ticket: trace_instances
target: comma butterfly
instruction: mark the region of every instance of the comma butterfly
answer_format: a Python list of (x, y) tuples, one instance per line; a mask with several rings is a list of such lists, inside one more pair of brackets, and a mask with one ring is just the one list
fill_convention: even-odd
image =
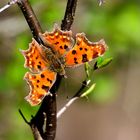
[(22, 50), (22, 54), (23, 54), (25, 58), (25, 62), (24, 66), (30, 69), (31, 73), (27, 72), (24, 77), (30, 87), (30, 92), (26, 99), (32, 106), (38, 105), (43, 99), (45, 96), (49, 94), (49, 91), (53, 85), (56, 79), (56, 75), (59, 74), (63, 76), (65, 76), (65, 68), (68, 67), (72, 67), (77, 66), (86, 62), (88, 62), (99, 56), (103, 55), (107, 48), (106, 44), (105, 44), (104, 40), (100, 40), (99, 42), (91, 42), (85, 37), (84, 33), (79, 33), (76, 35), (76, 39), (75, 41), (72, 37), (72, 32), (70, 31), (64, 31), (60, 30), (55, 24), (53, 32), (45, 32), (44, 34), (40, 34), (40, 37), (43, 43), (39, 44), (34, 38), (32, 41), (29, 45), (29, 49), (27, 50)]

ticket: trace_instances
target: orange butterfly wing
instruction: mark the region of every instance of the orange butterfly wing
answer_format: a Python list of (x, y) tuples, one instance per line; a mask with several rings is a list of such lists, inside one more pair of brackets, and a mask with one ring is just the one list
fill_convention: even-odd
[(50, 46), (52, 50), (57, 54), (61, 56), (62, 56), (72, 48), (74, 44), (74, 41), (72, 37), (72, 32), (70, 31), (63, 31), (58, 28), (56, 24), (54, 27), (54, 30), (51, 32), (47, 32), (47, 30), (44, 34), (40, 34), (41, 39), (43, 40), (44, 44), (49, 44), (49, 48)]
[(46, 71), (43, 71), (38, 74), (32, 74), (28, 72), (26, 73), (24, 79), (25, 77), (25, 79), (29, 85), (30, 87), (30, 91), (29, 95), (24, 98), (33, 106), (37, 105), (38, 104), (42, 101), (45, 96), (49, 94), (49, 91), (54, 83), (56, 79), (56, 73), (49, 70), (44, 70)]
[(32, 106), (34, 106), (38, 104), (42, 101), (45, 96), (49, 94), (49, 91), (54, 83), (56, 79), (56, 73), (48, 69), (49, 65), (46, 59), (43, 58), (43, 50), (42, 46), (38, 44), (35, 40), (34, 38), (33, 40), (29, 45), (29, 49), (27, 50), (22, 51), (22, 55), (23, 54), (25, 58), (25, 62), (24, 66), (28, 68), (29, 68), (32, 73), (27, 72), (24, 77), (25, 81), (26, 80), (30, 87), (30, 91), (29, 95), (25, 98)]
[(30, 71), (36, 73), (41, 71), (45, 69), (47, 69), (45, 68), (49, 65), (48, 64), (44, 59), (42, 59), (41, 51), (41, 47), (34, 38), (31, 43), (29, 45), (29, 49), (27, 50), (23, 50), (21, 51), (25, 58), (25, 62), (24, 66), (30, 69)]
[(80, 64), (82, 64), (86, 62), (88, 62), (99, 56), (101, 56), (106, 51), (107, 47), (104, 41), (105, 40), (100, 40), (99, 42), (95, 42), (95, 43), (88, 41), (84, 34), (82, 33), (78, 33), (76, 36), (76, 43), (72, 49), (73, 50), (71, 50), (66, 54), (65, 59), (66, 67), (76, 66)]

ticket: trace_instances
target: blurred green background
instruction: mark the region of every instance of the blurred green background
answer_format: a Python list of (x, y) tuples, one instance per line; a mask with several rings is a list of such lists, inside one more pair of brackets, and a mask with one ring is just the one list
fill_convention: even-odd
[[(96, 87), (92, 94), (86, 99), (82, 99), (73, 104), (70, 108), (58, 121), (56, 140), (139, 140), (140, 136), (139, 132), (140, 128), (140, 124), (139, 120), (140, 116), (140, 41), (140, 0), (129, 0), (125, 1), (119, 0), (106, 0), (106, 3), (99, 7), (97, 0), (79, 0), (77, 7), (75, 19), (72, 27), (73, 35), (79, 32), (84, 32), (90, 41), (97, 41), (104, 37), (109, 49), (103, 58), (113, 57), (113, 62), (106, 67), (94, 73), (94, 78), (96, 83)], [(28, 49), (28, 44), (31, 40), (32, 36), (28, 26), (22, 14), (16, 4), (2, 13), (0, 13), (0, 140), (32, 140), (33, 138), (29, 126), (26, 125), (18, 112), (19, 107), (23, 112), (29, 121), (31, 116), (35, 114), (39, 107), (31, 107), (24, 99), (30, 90), (23, 79), (24, 74), (28, 70), (23, 67), (24, 59), (19, 50), (20, 49)], [(60, 24), (64, 14), (66, 4), (66, 0), (43, 0), (39, 1), (35, 0), (31, 0), (32, 5), (44, 31), (47, 30), (51, 31), (55, 22), (56, 23)], [(85, 72), (83, 66), (80, 67), (69, 69), (67, 71), (68, 78), (62, 81), (57, 98), (58, 108), (59, 110), (79, 88), (85, 77)], [(0, 0), (0, 7), (1, 7), (8, 2), (5, 0)], [(91, 65), (95, 63), (92, 61)]]

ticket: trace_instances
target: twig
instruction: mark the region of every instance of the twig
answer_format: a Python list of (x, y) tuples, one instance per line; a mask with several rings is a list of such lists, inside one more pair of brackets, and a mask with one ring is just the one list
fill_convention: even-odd
[(17, 0), (17, 3), (21, 10), (30, 28), (34, 38), (40, 43), (39, 33), (42, 33), (42, 30), (40, 25), (34, 12), (28, 0)]
[(64, 106), (64, 107), (59, 110), (57, 114), (57, 118), (60, 118), (63, 113), (72, 105), (75, 101), (81, 97), (81, 93), (82, 95), (83, 93), (84, 88), (88, 86), (90, 83), (89, 84), (88, 80), (84, 80), (82, 83), (82, 86), (81, 87), (76, 93)]
[(61, 109), (59, 111), (57, 114), (57, 118), (59, 118), (68, 108), (68, 106), (69, 108), (71, 104), (72, 106), (72, 102), (73, 103), (78, 99), (81, 97), (85, 97), (86, 96), (94, 89), (96, 84), (94, 82), (93, 77), (93, 73), (94, 71), (99, 69), (97, 63), (98, 62), (95, 62), (94, 67), (92, 67), (87, 63), (85, 63), (85, 66), (86, 78), (82, 83), (81, 87), (80, 88), (75, 94), (66, 104), (67, 105), (63, 105), (65, 106)]
[(27, 121), (27, 120), (20, 109), (19, 108), (19, 112), (26, 124), (27, 123), (29, 126), (30, 124), (31, 123)]
[(9, 1), (6, 5), (1, 8), (0, 9), (0, 13), (7, 9), (14, 4), (17, 3), (17, 0), (13, 0)]
[(62, 20), (61, 29), (64, 30), (70, 30), (71, 27), (74, 20), (75, 12), (77, 4), (77, 0), (68, 0), (66, 8), (65, 13), (64, 19)]
[(26, 123), (30, 126), (33, 133), (34, 139), (37, 140), (42, 140), (42, 139), (38, 130), (36, 126), (32, 123), (27, 121), (27, 120), (20, 109), (19, 108), (19, 112), (25, 122)]
[(57, 114), (57, 118), (60, 118), (63, 113), (76, 101), (79, 97), (75, 97), (71, 99), (65, 104), (65, 106), (59, 110)]

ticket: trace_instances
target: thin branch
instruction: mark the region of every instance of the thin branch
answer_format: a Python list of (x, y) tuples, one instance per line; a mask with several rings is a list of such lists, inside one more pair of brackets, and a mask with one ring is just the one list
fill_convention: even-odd
[(73, 22), (74, 20), (75, 12), (77, 4), (77, 0), (68, 0), (67, 2), (67, 6), (66, 7), (64, 19), (62, 20), (61, 29), (64, 30), (70, 30)]
[(13, 0), (9, 1), (6, 5), (1, 8), (0, 9), (0, 13), (7, 9), (14, 4), (17, 3), (17, 0)]
[(25, 122), (26, 123), (29, 125), (30, 125), (30, 121), (29, 123), (27, 120), (20, 109), (19, 108), (19, 112), (21, 116)]
[(38, 130), (36, 126), (32, 123), (27, 121), (27, 120), (20, 109), (19, 108), (19, 112), (25, 122), (26, 123), (30, 126), (35, 140), (42, 140), (42, 139)]
[(60, 118), (63, 113), (72, 105), (75, 101), (81, 97), (81, 94), (83, 94), (83, 90), (89, 85), (89, 82), (86, 80), (85, 79), (82, 83), (82, 86), (80, 88), (75, 94), (64, 106), (64, 107), (59, 110), (57, 114), (57, 118)]
[(65, 106), (58, 111), (57, 115), (57, 119), (61, 117), (61, 116), (73, 103), (80, 97), (75, 97), (71, 99), (65, 104)]
[[(58, 118), (72, 105), (75, 101), (81, 97), (85, 97), (86, 96), (94, 89), (96, 84), (94, 83), (93, 78), (93, 73), (96, 69), (97, 71), (97, 67), (95, 70), (93, 66), (92, 68), (88, 63), (85, 63), (85, 66), (86, 78), (82, 83), (81, 87), (80, 88), (74, 95), (66, 104), (67, 105), (63, 105), (65, 106), (61, 109), (59, 111), (57, 114), (57, 118)], [(95, 65), (97, 62), (94, 64)]]
[(28, 0), (17, 0), (17, 3), (21, 10), (30, 28), (33, 35), (33, 36), (36, 40), (37, 41), (40, 43), (39, 33), (42, 33), (42, 30), (37, 18)]
[(34, 140), (43, 140), (40, 134), (40, 133), (37, 128), (34, 124), (31, 124), (31, 128), (34, 138)]

